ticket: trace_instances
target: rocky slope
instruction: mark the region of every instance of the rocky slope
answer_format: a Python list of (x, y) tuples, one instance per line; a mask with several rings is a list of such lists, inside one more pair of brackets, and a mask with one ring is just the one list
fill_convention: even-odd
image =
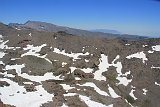
[(95, 37), (78, 36), (64, 32), (54, 32), (38, 31), (34, 29), (16, 29), (1, 23), (0, 26), (0, 106), (5, 107), (11, 106), (22, 107), (95, 107), (159, 107), (160, 103), (160, 39), (146, 39), (135, 41), (131, 41), (115, 38), (111, 39), (93, 36)]

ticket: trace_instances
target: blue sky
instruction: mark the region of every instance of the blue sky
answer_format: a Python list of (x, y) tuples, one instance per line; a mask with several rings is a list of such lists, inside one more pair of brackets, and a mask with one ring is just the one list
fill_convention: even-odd
[(157, 1), (159, 0), (0, 0), (0, 21), (7, 24), (11, 22), (15, 22), (22, 23), (26, 22), (27, 20), (42, 21), (53, 23), (58, 25), (62, 25), (76, 28), (85, 29), (108, 29), (117, 30), (123, 33), (143, 35), (148, 35), (154, 37), (160, 37), (160, 2)]

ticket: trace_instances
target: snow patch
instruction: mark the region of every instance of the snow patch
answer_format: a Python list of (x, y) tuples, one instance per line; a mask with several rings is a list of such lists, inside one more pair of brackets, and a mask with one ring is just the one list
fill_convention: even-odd
[(110, 94), (113, 98), (117, 98), (122, 96), (117, 95), (113, 89), (108, 85), (109, 88), (108, 89)]
[(33, 45), (27, 45), (27, 47), (22, 49), (26, 50), (30, 50), (28, 52), (21, 55), (21, 57), (28, 55), (38, 56), (41, 55), (37, 52), (40, 52), (43, 47), (48, 46), (45, 44), (40, 45), (42, 46), (38, 46), (34, 47)]
[(107, 93), (107, 92), (100, 90), (94, 83), (88, 82), (82, 85), (78, 85), (81, 86), (88, 86), (86, 87), (90, 86), (88, 87), (93, 87), (96, 92), (102, 95), (109, 96)]
[(29, 84), (30, 85), (34, 83), (30, 82), (22, 82), (25, 84)]
[(7, 73), (7, 72), (2, 73), (1, 71), (0, 74), (3, 75), (5, 76), (3, 77), (9, 77), (14, 78), (15, 76), (16, 75), (8, 74)]
[(144, 88), (145, 89), (141, 89), (143, 90), (143, 93), (145, 96), (148, 91), (149, 90), (147, 90)]
[(63, 79), (60, 79), (60, 76), (54, 76), (53, 73), (49, 72), (51, 73), (48, 72), (43, 75), (45, 76), (39, 76), (29, 75), (25, 73), (19, 74), (17, 75), (20, 76), (26, 79), (30, 79), (29, 80), (41, 83), (43, 81), (49, 80), (50, 79), (61, 80)]
[(74, 87), (69, 86), (71, 85), (63, 84), (59, 84), (67, 91), (74, 88)]
[(68, 67), (71, 69), (71, 73), (78, 68), (74, 67)]
[(21, 74), (21, 69), (25, 67), (25, 64), (19, 65), (15, 64), (17, 65), (7, 65), (5, 66), (5, 70), (11, 70), (15, 69), (17, 74)]
[(73, 53), (71, 52), (70, 54), (65, 52), (65, 50), (60, 51), (58, 48), (54, 48), (54, 51), (52, 51), (58, 54), (60, 54), (73, 58), (73, 62), (74, 61), (77, 59), (82, 59), (80, 58), (78, 57), (80, 56), (85, 56), (90, 54), (87, 52), (83, 54), (84, 53)]
[(31, 32), (30, 34), (29, 32), (29, 36), (32, 36)]
[(131, 44), (126, 44), (124, 45), (129, 46)]
[(151, 69), (160, 69), (160, 67), (156, 67), (152, 65)]
[(147, 47), (149, 45), (142, 45), (142, 47)]
[(145, 55), (143, 51), (141, 52), (140, 52), (130, 55), (126, 57), (127, 59), (136, 58), (142, 59), (142, 62), (145, 63), (145, 61), (149, 60), (146, 58), (146, 53)]
[(68, 64), (66, 62), (62, 62), (62, 67), (63, 67)]
[(156, 81), (155, 84), (156, 85), (160, 86), (160, 83), (159, 85)]
[(95, 71), (94, 76), (95, 74), (94, 79), (101, 81), (102, 80), (104, 80), (105, 82), (106, 78), (106, 77), (103, 76), (102, 73), (106, 71), (107, 71), (108, 67), (109, 68), (108, 58), (109, 57), (103, 54), (101, 54), (101, 58), (99, 59), (100, 63), (98, 66), (99, 66), (99, 70)]
[(0, 45), (0, 49), (3, 49), (9, 46), (5, 45), (8, 41), (9, 43), (9, 40), (3, 42), (2, 40), (2, 43)]
[(6, 53), (2, 52), (0, 52), (0, 58), (3, 58), (4, 57)]
[(160, 51), (160, 45), (155, 45), (157, 46), (152, 46), (152, 50), (156, 51)]
[(92, 73), (93, 69), (89, 68), (82, 68), (84, 69), (79, 69), (85, 72), (86, 73)]
[[(4, 81), (5, 81), (10, 84), (10, 86), (0, 87), (0, 91), (1, 95), (0, 94), (1, 101), (5, 104), (13, 105), (17, 107), (38, 107), (42, 105), (44, 103), (48, 103), (46, 102), (52, 101), (52, 97), (54, 97), (54, 95), (50, 94), (46, 91), (44, 89), (42, 86), (43, 85), (36, 86), (36, 90), (38, 91), (32, 92), (26, 92), (26, 90), (23, 86), (19, 86), (18, 83), (16, 83), (8, 79), (4, 78), (5, 79), (0, 79)], [(18, 92), (20, 93), (17, 93)]]
[(130, 96), (134, 98), (134, 100), (138, 99), (134, 96), (133, 92), (135, 91), (133, 88), (129, 94)]
[(60, 107), (69, 107), (63, 103), (64, 104)]
[(148, 53), (154, 53), (154, 51), (149, 50)]
[(85, 62), (89, 62), (89, 60), (85, 59)]

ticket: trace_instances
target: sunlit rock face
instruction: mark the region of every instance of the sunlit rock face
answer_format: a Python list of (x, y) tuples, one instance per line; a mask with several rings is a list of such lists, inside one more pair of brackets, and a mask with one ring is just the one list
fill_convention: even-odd
[(98, 37), (82, 37), (62, 32), (52, 33), (54, 32), (40, 32), (32, 29), (28, 30), (9, 28), (3, 24), (0, 31), (0, 106), (5, 107), (11, 106), (20, 107), (78, 107), (76, 106), (83, 107), (159, 107), (160, 89), (160, 39), (149, 39), (138, 41), (134, 41), (119, 39), (113, 39)]

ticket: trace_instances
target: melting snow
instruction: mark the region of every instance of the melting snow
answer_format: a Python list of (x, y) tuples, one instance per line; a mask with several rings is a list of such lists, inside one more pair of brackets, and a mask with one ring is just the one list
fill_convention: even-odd
[(71, 73), (76, 69), (78, 68), (74, 67), (68, 67), (71, 69)]
[(0, 74), (4, 75), (4, 77), (9, 77), (14, 78), (15, 76), (16, 75), (8, 74), (6, 73), (8, 72), (1, 73), (0, 71)]
[(90, 73), (94, 70), (90, 68), (82, 68), (84, 69), (79, 69), (85, 72), (86, 73)]
[(129, 46), (131, 44), (126, 44), (124, 45)]
[(62, 62), (62, 67), (63, 67), (68, 64), (66, 62)]
[(60, 107), (69, 107), (63, 103), (64, 104)]
[(142, 47), (147, 47), (149, 45), (142, 45)]
[(20, 30), (22, 29), (16, 28), (14, 29), (19, 30)]
[(3, 49), (9, 46), (5, 45), (8, 41), (9, 43), (9, 40), (3, 42), (2, 40), (2, 43), (0, 45), (0, 49)]
[(5, 65), (1, 60), (0, 63), (0, 64)]
[(160, 51), (160, 45), (155, 45), (157, 46), (152, 46), (152, 50), (156, 51)]
[(136, 58), (142, 59), (143, 63), (146, 63), (144, 62), (148, 60), (146, 57), (146, 56), (143, 51), (141, 52), (140, 52), (130, 55), (126, 57), (127, 59)]
[(66, 93), (68, 94), (62, 94), (66, 97), (67, 96), (74, 96), (78, 94), (74, 93)]
[(89, 60), (85, 59), (85, 62), (89, 62)]
[(18, 64), (14, 65), (6, 65), (5, 70), (11, 70), (15, 69), (17, 74), (21, 74), (21, 69), (25, 67), (25, 65), (24, 64), (20, 65), (16, 65)]
[(154, 53), (154, 51), (160, 51), (160, 45), (155, 45), (157, 46), (152, 46), (152, 50), (149, 50), (148, 53)]
[(113, 89), (108, 85), (109, 88), (108, 89), (110, 94), (113, 98), (117, 98), (122, 96), (117, 95)]
[(145, 91), (143, 93), (145, 96), (148, 90), (144, 89), (141, 90)]
[(32, 36), (31, 32), (30, 34), (29, 32), (29, 36)]
[(67, 91), (74, 88), (74, 87), (69, 86), (71, 85), (64, 84), (60, 84), (63, 88), (64, 89)]
[(47, 44), (42, 44), (41, 46), (37, 46), (35, 47), (32, 45), (27, 45), (27, 47), (22, 49), (26, 50), (30, 50), (29, 51), (21, 55), (21, 57), (29, 55), (35, 56), (41, 58), (42, 58), (51, 63), (53, 63), (48, 59), (46, 58), (47, 54), (46, 54), (42, 56), (39, 56), (41, 55), (37, 52), (40, 52), (43, 47), (47, 46)]
[(108, 56), (107, 56), (103, 54), (101, 54), (100, 62), (99, 66), (99, 70), (95, 71), (94, 76), (95, 74), (94, 79), (101, 81), (102, 80), (104, 80), (105, 82), (106, 78), (106, 77), (103, 76), (102, 73), (106, 71), (107, 71), (107, 70), (109, 67), (108, 60)]
[(30, 50), (28, 52), (21, 55), (21, 57), (28, 55), (38, 56), (41, 55), (37, 52), (40, 52), (42, 48), (46, 46), (46, 44), (42, 44), (41, 46), (37, 46), (35, 47), (32, 45), (27, 45), (27, 47), (22, 49), (26, 50)]
[(58, 54), (60, 54), (73, 58), (73, 61), (77, 60), (75, 59), (80, 59), (79, 56), (85, 56), (90, 54), (87, 52), (85, 54), (81, 53), (74, 53), (68, 54), (70, 53), (65, 53), (65, 50), (61, 51), (59, 49), (55, 48), (54, 49), (53, 53), (54, 52)]
[(6, 53), (2, 52), (0, 52), (0, 58), (3, 58), (4, 57)]
[(30, 82), (22, 82), (25, 84), (29, 84), (30, 85), (34, 83)]
[(86, 86), (93, 87), (95, 91), (96, 91), (100, 94), (102, 95), (109, 96), (107, 93), (107, 92), (100, 90), (94, 83), (88, 82), (82, 85), (78, 85), (81, 86)]
[(154, 51), (149, 50), (148, 53), (154, 53)]
[(3, 38), (3, 37), (0, 33), (0, 39)]
[(41, 83), (41, 81), (45, 81), (50, 79), (61, 80), (63, 79), (60, 79), (60, 76), (54, 76), (53, 73), (49, 72), (51, 73), (48, 72), (43, 75), (45, 76), (39, 76), (29, 75), (25, 73), (19, 74), (17, 75), (20, 76), (26, 79), (30, 79), (29, 80)]
[(151, 69), (160, 69), (160, 67), (156, 67), (152, 65)]
[(129, 94), (130, 96), (134, 98), (134, 100), (138, 99), (134, 96), (133, 92), (135, 91), (133, 88)]
[[(99, 70), (95, 71), (94, 76), (95, 74), (94, 79), (99, 80), (106, 80), (106, 77), (103, 76), (102, 73), (108, 70), (109, 67), (112, 66), (116, 67), (116, 70), (118, 74), (118, 77), (115, 79), (118, 79), (120, 81), (119, 84), (122, 84), (126, 86), (129, 84), (130, 81), (131, 83), (132, 79), (128, 80), (126, 77), (126, 76), (127, 75), (123, 75), (121, 71), (122, 67), (122, 66), (121, 62), (119, 62), (115, 63), (115, 61), (119, 59), (120, 57), (118, 54), (115, 59), (114, 59), (110, 65), (108, 62), (108, 57), (106, 55), (102, 54), (101, 55), (99, 67)], [(123, 77), (121, 76), (125, 76), (125, 77)], [(129, 71), (128, 73), (130, 73)]]
[[(42, 105), (44, 103), (48, 103), (46, 102), (52, 101), (52, 97), (54, 97), (54, 95), (50, 94), (46, 91), (44, 89), (42, 86), (43, 85), (36, 86), (37, 91), (33, 92), (26, 92), (26, 90), (23, 86), (19, 86), (18, 83), (16, 83), (8, 79), (4, 79), (6, 78), (2, 79), (1, 80), (5, 81), (10, 84), (10, 86), (0, 87), (0, 91), (1, 95), (0, 94), (1, 101), (5, 104), (13, 105), (17, 107), (38, 107)], [(18, 92), (20, 93), (17, 93)]]
[(160, 83), (159, 85), (156, 81), (155, 83), (156, 85), (160, 86)]

